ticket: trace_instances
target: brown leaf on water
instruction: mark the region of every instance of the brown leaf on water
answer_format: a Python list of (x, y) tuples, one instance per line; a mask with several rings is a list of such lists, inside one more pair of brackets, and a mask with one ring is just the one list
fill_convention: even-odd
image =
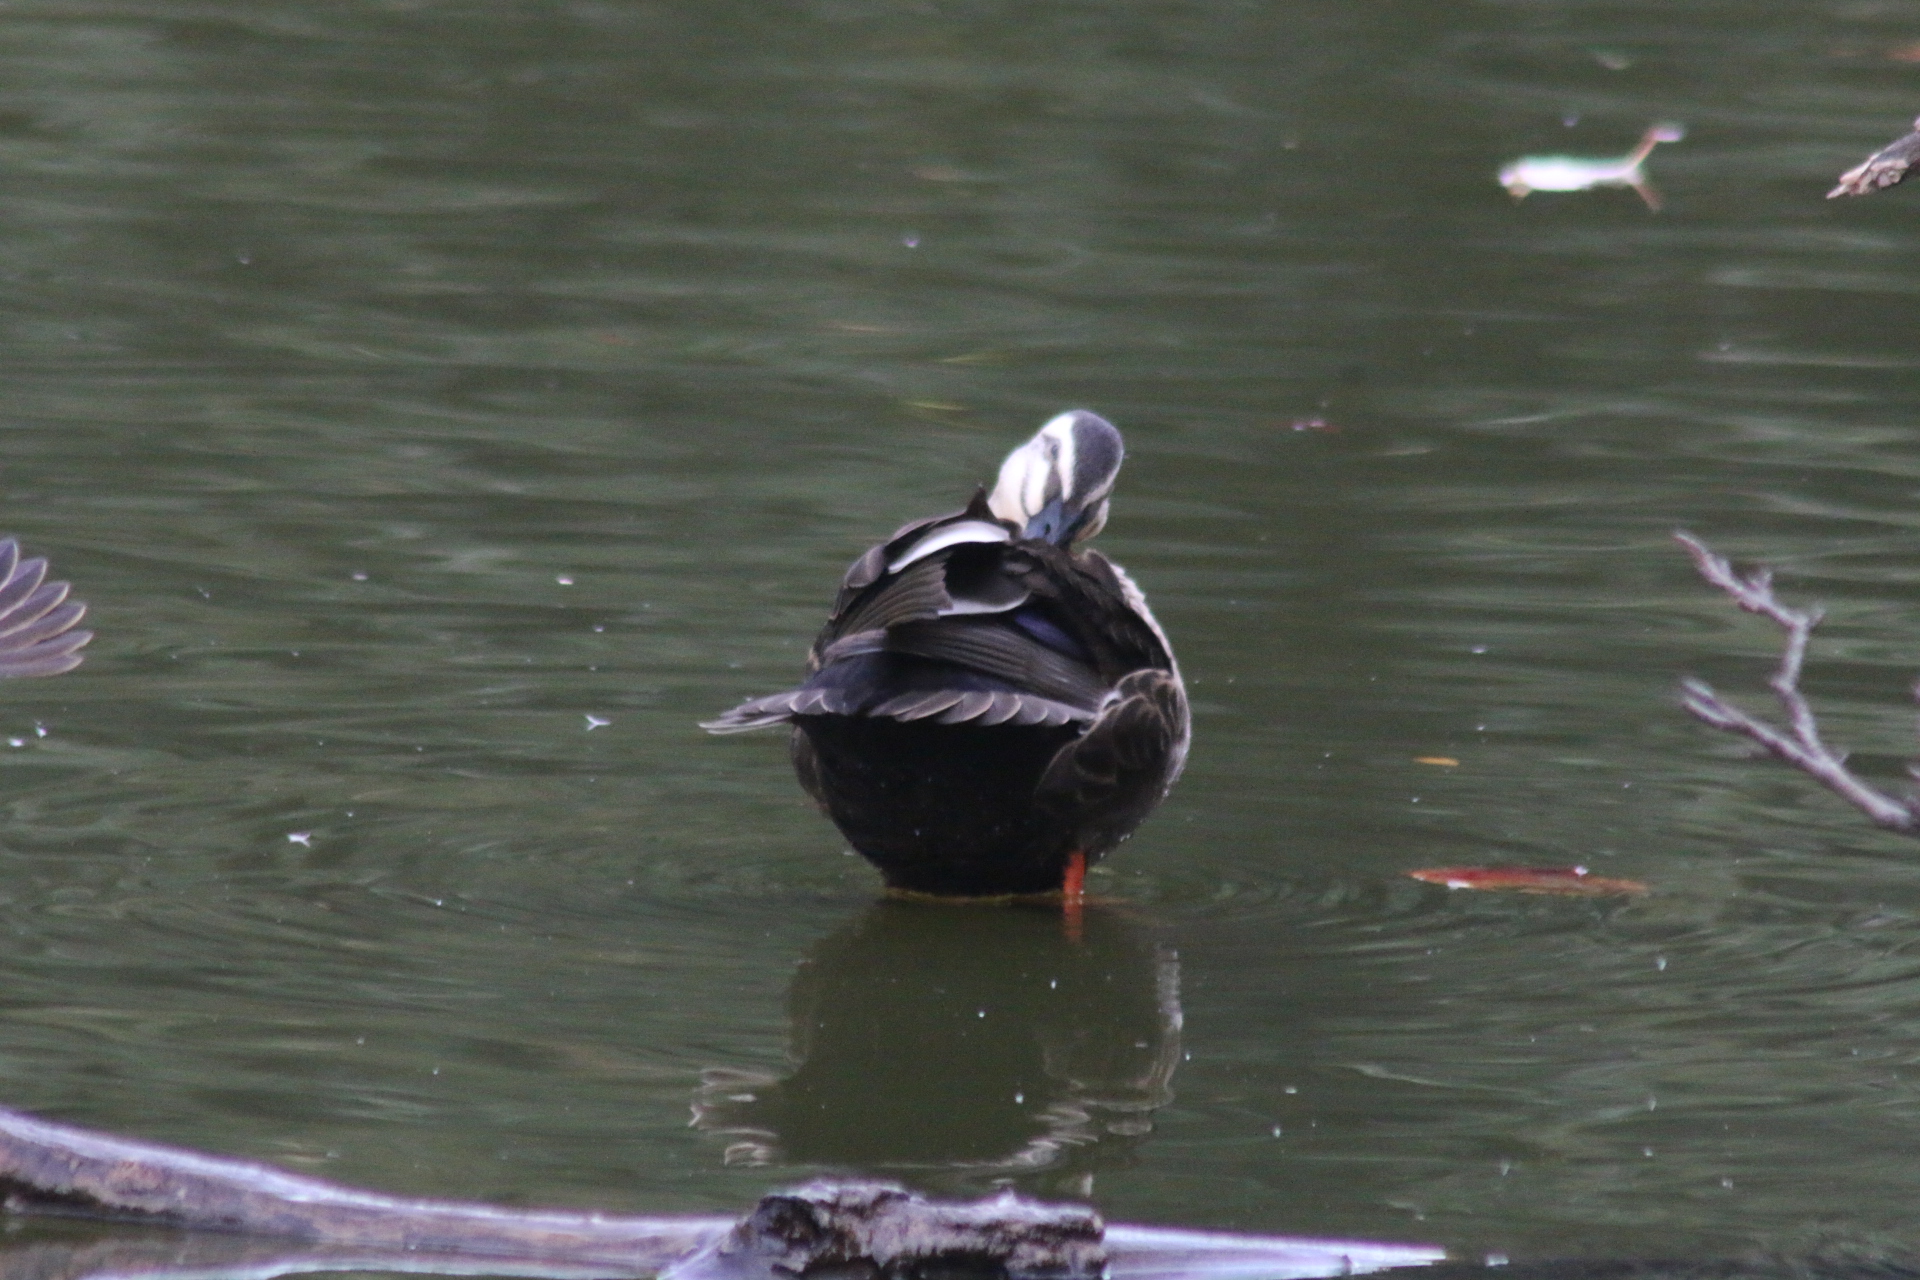
[(1642, 895), (1648, 892), (1648, 886), (1640, 881), (1594, 876), (1583, 865), (1565, 868), (1518, 867), (1454, 867), (1421, 869), (1408, 872), (1410, 878), (1455, 889), (1583, 896)]

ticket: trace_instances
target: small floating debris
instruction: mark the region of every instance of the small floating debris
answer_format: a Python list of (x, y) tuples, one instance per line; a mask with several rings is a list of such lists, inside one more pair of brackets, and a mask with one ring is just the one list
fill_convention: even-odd
[(1601, 187), (1624, 187), (1633, 189), (1652, 212), (1661, 209), (1661, 198), (1648, 181), (1641, 166), (1658, 143), (1681, 141), (1686, 129), (1680, 124), (1658, 123), (1650, 126), (1634, 149), (1622, 158), (1585, 158), (1555, 155), (1523, 157), (1508, 164), (1499, 171), (1499, 182), (1517, 201), (1534, 192), (1579, 192)]
[(1423, 765), (1448, 768), (1457, 767), (1460, 763), (1457, 758), (1435, 755), (1414, 757), (1414, 763)]
[(1841, 175), (1836, 186), (1826, 194), (1828, 199), (1844, 196), (1856, 196), (1901, 183), (1920, 156), (1920, 119), (1916, 119), (1912, 131), (1881, 148), (1856, 167)]
[(1640, 881), (1594, 876), (1583, 865), (1567, 868), (1511, 867), (1456, 867), (1420, 869), (1406, 873), (1410, 878), (1455, 889), (1598, 897), (1619, 895), (1638, 896), (1648, 892), (1648, 886)]

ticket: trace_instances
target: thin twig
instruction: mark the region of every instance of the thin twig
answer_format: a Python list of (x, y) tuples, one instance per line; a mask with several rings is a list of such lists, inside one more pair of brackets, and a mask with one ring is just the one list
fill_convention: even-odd
[(1786, 631), (1786, 642), (1778, 667), (1768, 682), (1787, 714), (1786, 730), (1754, 717), (1723, 700), (1707, 683), (1691, 678), (1682, 681), (1682, 706), (1711, 727), (1745, 736), (1790, 765), (1806, 773), (1865, 813), (1879, 826), (1911, 834), (1920, 828), (1920, 811), (1867, 785), (1847, 769), (1844, 756), (1833, 751), (1822, 741), (1814, 713), (1798, 686), (1811, 632), (1825, 616), (1820, 609), (1798, 610), (1782, 605), (1773, 594), (1770, 571), (1761, 567), (1745, 578), (1735, 572), (1729, 561), (1686, 532), (1676, 532), (1674, 538), (1688, 551), (1702, 577), (1728, 594), (1741, 609), (1769, 619)]

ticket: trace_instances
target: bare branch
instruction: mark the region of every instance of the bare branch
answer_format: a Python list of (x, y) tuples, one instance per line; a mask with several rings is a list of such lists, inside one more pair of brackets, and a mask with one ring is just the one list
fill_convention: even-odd
[(1786, 631), (1786, 641), (1778, 667), (1768, 683), (1785, 710), (1788, 724), (1784, 729), (1754, 717), (1722, 699), (1708, 684), (1691, 678), (1682, 682), (1682, 707), (1708, 726), (1747, 737), (1790, 765), (1804, 772), (1865, 813), (1880, 827), (1908, 833), (1920, 832), (1920, 813), (1911, 802), (1897, 800), (1867, 785), (1846, 768), (1844, 755), (1835, 753), (1822, 740), (1814, 713), (1798, 686), (1811, 633), (1825, 615), (1819, 609), (1797, 610), (1781, 604), (1773, 594), (1770, 571), (1761, 568), (1744, 578), (1735, 572), (1729, 561), (1686, 532), (1676, 532), (1674, 538), (1688, 551), (1702, 577), (1728, 594), (1741, 609), (1769, 619)]

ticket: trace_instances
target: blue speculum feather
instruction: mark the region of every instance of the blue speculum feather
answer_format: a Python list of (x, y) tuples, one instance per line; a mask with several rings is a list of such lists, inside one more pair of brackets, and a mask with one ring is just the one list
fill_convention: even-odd
[(1089, 663), (1091, 659), (1082, 645), (1060, 627), (1032, 608), (1020, 608), (1009, 616), (1015, 626), (1038, 642), (1059, 653)]

